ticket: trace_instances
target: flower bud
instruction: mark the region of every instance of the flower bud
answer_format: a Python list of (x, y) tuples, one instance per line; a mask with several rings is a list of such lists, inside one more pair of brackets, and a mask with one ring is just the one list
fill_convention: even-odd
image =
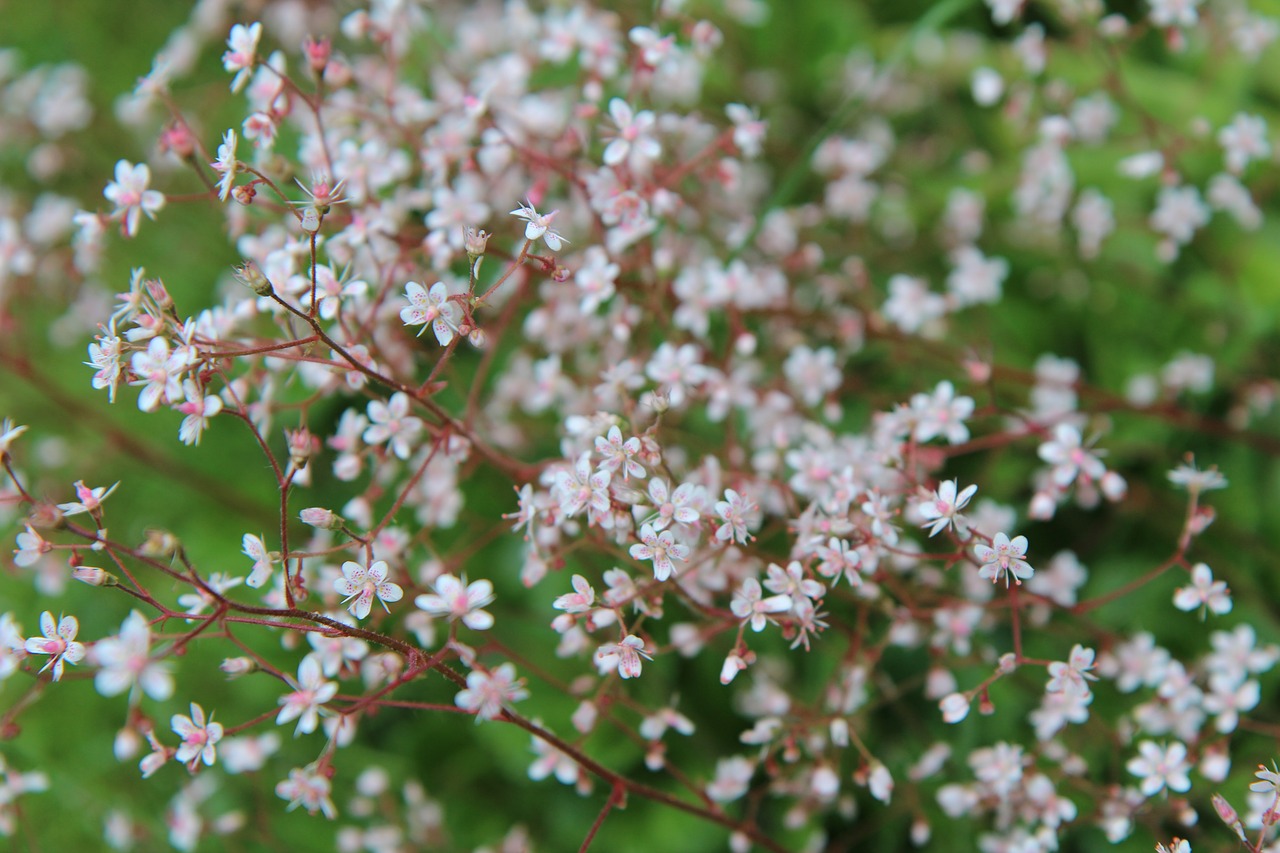
[(295, 431), (285, 430), (290, 459), (295, 468), (300, 470), (306, 467), (315, 448), (316, 441), (305, 426)]
[(315, 206), (308, 206), (303, 209), (301, 220), (301, 228), (306, 232), (313, 235), (320, 230), (321, 217), (319, 212)]
[(324, 71), (332, 54), (332, 46), (330, 41), (326, 36), (319, 39), (308, 37), (303, 44), (303, 51), (312, 72), (318, 75)]
[(300, 517), (303, 523), (320, 529), (335, 530), (341, 529), (346, 523), (345, 519), (328, 509), (320, 507), (311, 507), (300, 510)]
[(236, 279), (247, 286), (256, 294), (263, 297), (271, 295), (273, 291), (271, 283), (253, 261), (247, 261), (242, 265), (236, 268), (233, 273)]
[(487, 251), (487, 243), (491, 235), (482, 229), (478, 230), (472, 227), (465, 227), (464, 232), (464, 246), (470, 262), (474, 264), (477, 259), (484, 256)]
[(469, 331), (468, 339), (472, 346), (478, 349), (483, 349), (487, 343), (487, 334), (483, 329), (476, 328)]
[(241, 656), (237, 657), (227, 658), (221, 663), (220, 667), (230, 680), (253, 672), (258, 669), (257, 663), (247, 656)]
[(156, 558), (173, 558), (181, 547), (181, 541), (171, 532), (157, 529), (150, 529), (145, 532), (146, 537), (140, 548), (144, 556)]
[(125, 727), (118, 731), (113, 742), (113, 752), (116, 759), (122, 762), (135, 756), (141, 748), (141, 739), (137, 730), (131, 727)]
[(89, 566), (81, 566), (74, 569), (72, 574), (75, 579), (91, 586), (101, 587), (106, 586), (118, 586), (118, 579), (114, 575), (101, 568)]
[(189, 158), (193, 155), (195, 148), (195, 139), (189, 128), (184, 124), (178, 124), (172, 125), (160, 133), (159, 147), (162, 152), (171, 152), (183, 160)]
[(725, 660), (723, 664), (720, 676), (721, 683), (725, 685), (731, 683), (739, 672), (746, 668), (746, 664), (738, 654), (732, 652)]
[(155, 279), (145, 281), (145, 286), (148, 293), (162, 311), (167, 311), (173, 308), (174, 304), (173, 300), (162, 281)]
[(963, 720), (969, 712), (970, 701), (963, 693), (952, 693), (942, 699), (939, 705), (942, 712), (944, 721), (948, 723), (957, 723)]

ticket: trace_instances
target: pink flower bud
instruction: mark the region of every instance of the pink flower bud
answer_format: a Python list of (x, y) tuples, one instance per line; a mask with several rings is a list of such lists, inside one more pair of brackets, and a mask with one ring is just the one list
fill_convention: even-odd
[(726, 685), (732, 682), (738, 673), (746, 668), (746, 663), (735, 653), (731, 653), (725, 660), (721, 670), (720, 679), (721, 683)]
[(309, 507), (300, 511), (300, 517), (303, 523), (320, 529), (335, 530), (341, 529), (345, 524), (345, 519), (328, 509), (320, 507)]
[(315, 39), (308, 37), (303, 44), (303, 50), (309, 66), (314, 73), (319, 74), (325, 70), (332, 53), (332, 46), (330, 40), (326, 37)]
[(478, 230), (472, 227), (465, 227), (464, 232), (464, 245), (467, 255), (472, 261), (486, 254), (488, 241), (491, 235), (482, 229)]
[(81, 566), (74, 569), (72, 574), (75, 579), (91, 586), (114, 586), (118, 584), (118, 580), (115, 576), (101, 568), (89, 566)]
[(258, 669), (257, 665), (250, 657), (243, 656), (224, 659), (220, 666), (223, 672), (227, 675), (230, 680), (253, 672)]
[(285, 430), (286, 437), (291, 461), (298, 470), (305, 468), (318, 443), (305, 426), (295, 431)]

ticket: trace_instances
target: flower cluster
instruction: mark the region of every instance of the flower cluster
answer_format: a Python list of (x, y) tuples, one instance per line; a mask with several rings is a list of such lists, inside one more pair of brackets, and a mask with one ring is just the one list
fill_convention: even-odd
[[(74, 285), (47, 337), (77, 344), (92, 431), (133, 464), (117, 484), (77, 442), (48, 442), (7, 418), (0, 424), (0, 523), (12, 526), (14, 578), (58, 603), (0, 613), (0, 680), (36, 684), (1, 720), (5, 733), (36, 724), (44, 695), (96, 695), (115, 732), (114, 756), (174, 788), (162, 823), (126, 807), (104, 816), (109, 843), (124, 850), (162, 829), (180, 850), (213, 833), (251, 838), (267, 786), (287, 809), (341, 821), (339, 850), (433, 849), (453, 843), (417, 753), (377, 762), (376, 751), (430, 749), (458, 768), (517, 728), (534, 739), (528, 775), (608, 796), (583, 848), (626, 801), (725, 828), (731, 849), (834, 849), (852, 845), (854, 814), (948, 849), (936, 827), (963, 820), (980, 850), (1053, 850), (1101, 834), (1183, 852), (1205, 827), (1196, 817), (1209, 804), (1251, 853), (1274, 843), (1280, 776), (1261, 768), (1242, 818), (1217, 791), (1245, 787), (1231, 766), (1273, 728), (1276, 626), (1254, 599), (1248, 559), (1266, 547), (1232, 527), (1232, 549), (1201, 545), (1222, 510), (1257, 512), (1217, 470), (1168, 453), (1189, 428), (1223, 460), (1277, 451), (1266, 429), (1280, 386), (1226, 344), (1252, 328), (1205, 281), (1216, 266), (1257, 264), (1272, 163), (1268, 106), (1248, 97), (1189, 119), (1153, 95), (1192, 58), (1222, 88), (1265, 54), (1280, 25), (1238, 4), (1151, 0), (1124, 16), (1097, 3), (986, 1), (989, 37), (950, 24), (961, 4), (940, 4), (893, 53), (847, 52), (812, 97), (837, 111), (806, 147), (777, 129), (800, 120), (791, 89), (752, 67), (752, 30), (787, 4), (439, 2), (376, 0), (349, 12), (267, 0), (260, 21), (232, 21), (224, 3), (200, 3), (116, 113), (161, 144), (153, 162), (119, 159), (93, 211), (49, 193), (30, 203), (0, 186), (0, 370), (48, 388), (19, 308)], [(22, 76), (0, 55), (0, 98), (37, 184), (61, 170), (66, 136), (87, 123), (83, 78), (69, 71)], [(178, 208), (199, 209), (240, 263), (197, 273), (163, 254), (105, 293), (115, 252), (140, 262), (147, 232), (186, 233)], [(1175, 335), (1123, 310), (1184, 289), (1210, 305)], [(8, 834), (48, 779), (0, 764), (0, 834)], [(198, 95), (201, 54), (220, 59), (227, 110), (204, 113)], [(509, 830), (501, 849), (565, 845), (561, 826)], [(135, 526), (154, 477), (180, 494)], [(114, 423), (116, 401), (155, 428), (144, 437)], [(241, 691), (209, 684), (208, 649)], [(465, 744), (448, 717), (484, 723)], [(1085, 330), (1027, 330), (1028, 317)]]

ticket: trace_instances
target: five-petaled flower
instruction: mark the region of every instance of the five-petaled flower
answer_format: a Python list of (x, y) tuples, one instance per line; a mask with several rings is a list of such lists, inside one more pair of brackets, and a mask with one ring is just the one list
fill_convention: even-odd
[(338, 812), (330, 796), (331, 784), (328, 778), (313, 765), (304, 768), (295, 768), (290, 771), (287, 779), (278, 783), (275, 790), (278, 797), (289, 800), (287, 810), (291, 811), (301, 805), (312, 815), (319, 811), (327, 818), (333, 820)]
[(780, 594), (764, 597), (761, 585), (756, 578), (747, 578), (735, 594), (730, 607), (735, 616), (749, 623), (752, 630), (758, 632), (762, 631), (768, 622), (768, 614), (790, 611), (794, 603), (790, 595)]
[(469, 628), (476, 630), (488, 630), (494, 623), (494, 617), (482, 608), (494, 600), (492, 583), (484, 578), (468, 584), (465, 577), (460, 579), (450, 574), (444, 574), (437, 578), (434, 585), (436, 593), (418, 595), (414, 601), (418, 608), (436, 616), (447, 616), (451, 621), (459, 619)]
[(1187, 750), (1184, 744), (1176, 741), (1164, 747), (1150, 740), (1144, 740), (1139, 745), (1139, 756), (1130, 759), (1126, 764), (1126, 768), (1131, 774), (1141, 777), (1140, 790), (1144, 796), (1150, 797), (1167, 787), (1172, 791), (1184, 792), (1190, 789), (1191, 785), (1187, 772), (1190, 766), (1186, 760)]
[(724, 494), (725, 499), (715, 504), (715, 511), (724, 522), (716, 528), (716, 539), (723, 542), (732, 540), (743, 545), (755, 538), (748, 531), (749, 518), (758, 510), (757, 504), (747, 496), (732, 489), (725, 489)]
[(569, 242), (559, 234), (550, 228), (552, 221), (559, 211), (554, 210), (544, 215), (539, 213), (530, 202), (510, 212), (514, 216), (526, 220), (525, 239), (531, 241), (542, 239), (549, 249), (554, 252), (560, 250), (563, 243)]
[(642, 448), (640, 439), (634, 436), (623, 441), (621, 429), (616, 425), (612, 425), (605, 436), (596, 436), (595, 441), (595, 449), (604, 457), (599, 465), (599, 469), (614, 472), (623, 469), (623, 479), (626, 480), (633, 476), (640, 478), (646, 477), (646, 470), (635, 458)]
[(118, 487), (118, 482), (109, 487), (87, 488), (82, 481), (75, 481), (74, 486), (77, 497), (76, 501), (58, 504), (58, 508), (65, 515), (73, 515), (83, 513), (88, 513), (96, 516), (101, 507), (101, 503)]
[(642, 667), (641, 657), (652, 660), (652, 656), (645, 649), (645, 641), (631, 633), (617, 643), (608, 643), (601, 646), (596, 653), (596, 664), (602, 673), (616, 669), (623, 679), (639, 677)]
[(558, 596), (553, 603), (553, 608), (573, 614), (587, 612), (593, 605), (595, 598), (595, 592), (586, 578), (579, 574), (573, 574), (571, 581), (574, 592)]
[(403, 590), (399, 585), (386, 579), (389, 571), (386, 561), (379, 560), (366, 567), (353, 561), (344, 562), (341, 569), (344, 576), (335, 580), (334, 585), (337, 592), (347, 597), (348, 609), (358, 619), (364, 619), (369, 615), (373, 598), (376, 597), (388, 613), (387, 603), (399, 601), (403, 596)]
[(111, 215), (113, 219), (123, 219), (123, 230), (126, 236), (132, 237), (135, 233), (142, 213), (152, 220), (158, 211), (164, 207), (166, 199), (162, 193), (148, 188), (151, 177), (149, 167), (145, 164), (133, 164), (125, 160), (119, 160), (115, 168), (115, 180), (106, 186), (103, 195), (116, 206)]
[(630, 555), (636, 560), (652, 560), (655, 579), (663, 582), (676, 573), (675, 561), (686, 562), (690, 553), (689, 546), (676, 542), (673, 533), (669, 530), (665, 530), (658, 534), (650, 524), (643, 524), (639, 534), (643, 544), (633, 544), (629, 550)]
[(1093, 675), (1095, 651), (1077, 644), (1072, 649), (1067, 662), (1055, 661), (1048, 664), (1048, 672), (1051, 678), (1046, 687), (1046, 692), (1062, 692), (1074, 697), (1086, 697), (1091, 693), (1088, 681), (1097, 681), (1097, 676)]
[(261, 23), (256, 22), (247, 27), (241, 24), (234, 24), (227, 40), (228, 49), (222, 58), (225, 71), (236, 73), (231, 85), (232, 92), (238, 92), (248, 80), (255, 61), (255, 57), (262, 28)]
[(363, 432), (363, 440), (370, 445), (385, 443), (394, 455), (401, 459), (408, 459), (412, 451), (413, 445), (422, 429), (422, 421), (418, 417), (409, 415), (411, 400), (405, 392), (396, 392), (386, 403), (376, 400), (369, 401), (367, 412), (371, 425)]
[(128, 690), (136, 691), (139, 687), (151, 698), (157, 701), (167, 700), (173, 693), (174, 683), (165, 663), (151, 659), (151, 625), (143, 614), (134, 609), (124, 621), (118, 635), (98, 641), (93, 648), (93, 658), (100, 667), (95, 677), (95, 687), (103, 696), (113, 696)]
[(247, 586), (254, 588), (261, 588), (270, 577), (272, 572), (274, 563), (279, 560), (279, 556), (273, 552), (268, 552), (264, 543), (260, 537), (250, 534), (244, 534), (242, 540), (242, 552), (255, 562), (246, 581)]
[(313, 655), (307, 655), (299, 665), (297, 679), (286, 678), (293, 691), (279, 698), (280, 710), (276, 719), (277, 726), (298, 719), (294, 735), (313, 732), (318, 726), (321, 707), (337, 694), (338, 684), (324, 679), (320, 663)]
[(175, 734), (182, 738), (183, 743), (176, 749), (175, 760), (187, 764), (189, 769), (194, 770), (197, 764), (202, 761), (207, 766), (212, 766), (216, 758), (216, 744), (222, 739), (224, 730), (222, 724), (212, 721), (212, 714), (206, 719), (204, 710), (199, 704), (192, 702), (190, 706), (191, 716), (176, 714), (171, 717), (171, 727)]
[(508, 662), (500, 665), (491, 672), (473, 670), (466, 678), (467, 687), (456, 694), (455, 703), (458, 707), (475, 714), (477, 724), (482, 720), (495, 719), (506, 707), (529, 696), (528, 690), (524, 688), (524, 680), (516, 677), (515, 666)]
[(1185, 611), (1201, 609), (1203, 615), (1209, 611), (1220, 616), (1231, 611), (1233, 604), (1227, 584), (1223, 581), (1215, 580), (1209, 566), (1204, 563), (1198, 563), (1191, 569), (1191, 584), (1180, 588), (1176, 592), (1172, 603), (1179, 609)]
[(154, 411), (161, 403), (173, 403), (183, 400), (182, 375), (190, 366), (184, 348), (172, 351), (168, 340), (162, 337), (153, 337), (146, 350), (134, 353), (131, 360), (131, 371), (137, 377), (128, 384), (143, 387), (138, 399), (138, 406), (141, 411), (148, 412)]
[(448, 345), (453, 339), (458, 326), (457, 314), (458, 308), (449, 298), (447, 287), (443, 282), (437, 281), (428, 289), (418, 282), (410, 281), (405, 285), (405, 297), (410, 303), (400, 311), (401, 320), (406, 326), (422, 325), (419, 335), (430, 325), (440, 345)]
[(932, 537), (948, 527), (952, 527), (958, 535), (964, 535), (968, 529), (968, 519), (958, 511), (965, 507), (977, 490), (977, 485), (971, 485), (958, 492), (958, 481), (953, 479), (940, 483), (931, 500), (923, 503), (919, 506), (919, 513), (925, 520), (924, 527), (929, 528), (929, 536)]
[(978, 575), (995, 583), (1003, 576), (1008, 587), (1011, 577), (1017, 585), (1034, 574), (1034, 569), (1022, 559), (1025, 555), (1028, 543), (1025, 536), (1016, 536), (1011, 541), (1005, 533), (1001, 532), (994, 536), (991, 547), (981, 543), (975, 546), (975, 554), (983, 564)]
[(75, 664), (84, 658), (86, 652), (84, 644), (74, 641), (78, 631), (78, 620), (72, 616), (63, 616), (56, 624), (51, 612), (45, 610), (40, 617), (41, 630), (44, 636), (25, 639), (25, 647), (26, 653), (49, 655), (49, 660), (40, 671), (51, 669), (53, 682), (61, 679), (65, 663)]

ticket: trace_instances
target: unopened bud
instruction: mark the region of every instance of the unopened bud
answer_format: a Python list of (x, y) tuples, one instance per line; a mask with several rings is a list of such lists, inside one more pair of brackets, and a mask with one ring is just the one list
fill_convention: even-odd
[(1017, 655), (1011, 652), (1003, 654), (999, 659), (998, 664), (998, 669), (1001, 674), (1009, 674), (1015, 671), (1018, 666)]
[(301, 220), (301, 228), (309, 234), (314, 234), (320, 230), (321, 215), (315, 206), (309, 206), (303, 209)]
[(229, 679), (237, 678), (252, 673), (258, 669), (256, 662), (247, 656), (241, 656), (224, 659), (220, 666), (221, 670), (226, 674)]
[(27, 523), (32, 527), (38, 529), (62, 529), (65, 525), (65, 518), (63, 513), (56, 505), (47, 503), (37, 503), (28, 516)]
[(81, 566), (74, 569), (72, 574), (75, 579), (91, 586), (101, 587), (118, 585), (118, 578), (112, 574), (101, 568), (89, 566)]
[(487, 251), (487, 243), (491, 235), (482, 229), (478, 230), (472, 227), (465, 227), (464, 232), (464, 244), (469, 260), (473, 263), (479, 258), (484, 256)]
[(334, 530), (341, 529), (346, 523), (345, 519), (328, 509), (320, 507), (311, 507), (300, 510), (300, 519), (307, 525), (321, 529)]
[(483, 349), (487, 343), (487, 334), (483, 329), (476, 328), (469, 331), (468, 339), (472, 346), (478, 349)]
[(326, 37), (316, 39), (309, 37), (303, 42), (303, 50), (312, 72), (318, 75), (324, 71), (329, 61), (332, 51), (331, 41)]
[(155, 302), (162, 310), (167, 311), (172, 308), (174, 304), (172, 299), (163, 282), (157, 279), (152, 279), (145, 282), (145, 286), (149, 294)]
[(552, 270), (551, 277), (556, 283), (563, 283), (569, 280), (573, 273), (566, 267), (558, 265)]
[(957, 723), (961, 721), (967, 716), (970, 706), (970, 700), (962, 693), (952, 693), (942, 699), (939, 705), (943, 715), (944, 722), (951, 723)]
[(316, 440), (305, 426), (295, 431), (285, 430), (290, 459), (296, 469), (300, 470), (306, 467), (315, 449)]
[(145, 534), (145, 539), (140, 549), (144, 556), (155, 558), (170, 558), (176, 555), (181, 546), (180, 540), (171, 532), (157, 529), (148, 529)]
[(271, 295), (273, 291), (271, 283), (256, 265), (250, 261), (246, 261), (243, 265), (236, 267), (233, 273), (236, 279), (247, 286), (256, 294), (263, 297)]
[(1211, 801), (1217, 816), (1243, 840), (1245, 838), (1241, 822), (1236, 811), (1223, 796), (1215, 792), (1211, 797)]
[(113, 742), (113, 752), (116, 759), (122, 762), (135, 756), (141, 750), (142, 740), (137, 730), (130, 725), (118, 731)]
[(174, 124), (162, 131), (159, 140), (159, 147), (162, 152), (171, 152), (180, 158), (185, 159), (189, 158), (193, 155), (195, 148), (195, 139), (189, 128), (184, 124)]

